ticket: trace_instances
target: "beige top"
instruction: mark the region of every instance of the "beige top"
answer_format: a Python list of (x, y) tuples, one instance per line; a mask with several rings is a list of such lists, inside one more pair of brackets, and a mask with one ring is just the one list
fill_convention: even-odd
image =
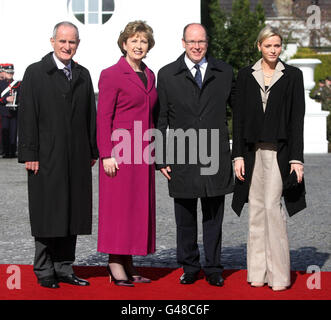
[[(278, 61), (274, 72), (269, 85), (267, 89), (265, 87), (264, 80), (264, 76), (262, 66), (262, 58), (256, 62), (252, 68), (254, 70), (252, 74), (257, 82), (259, 84), (263, 107), (264, 113), (265, 111), (271, 87), (282, 77), (284, 73), (281, 71), (285, 69), (285, 68), (281, 61)], [(291, 163), (298, 163), (303, 164), (301, 161), (297, 160), (292, 160), (288, 162)], [(243, 159), (243, 157), (237, 157), (233, 160), (236, 160)]]

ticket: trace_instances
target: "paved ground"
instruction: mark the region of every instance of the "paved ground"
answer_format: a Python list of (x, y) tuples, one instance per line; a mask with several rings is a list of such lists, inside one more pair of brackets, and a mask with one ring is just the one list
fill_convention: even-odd
[[(308, 208), (288, 220), (288, 228), (291, 256), (291, 270), (306, 270), (309, 265), (318, 265), (322, 271), (331, 271), (331, 216), (331, 154), (324, 155), (306, 155), (305, 159), (306, 163), (305, 168)], [(0, 159), (0, 264), (33, 264), (34, 244), (31, 236), (28, 215), (26, 174), (23, 165), (18, 164), (16, 159)], [(136, 264), (146, 266), (177, 267), (176, 258), (176, 247), (175, 243), (176, 235), (173, 208), (173, 201), (168, 197), (167, 184), (161, 175), (157, 173), (156, 181), (157, 203), (157, 253), (144, 257), (135, 257)], [(223, 229), (222, 263), (226, 269), (239, 269), (246, 268), (247, 207), (239, 219), (230, 208), (231, 195), (226, 198), (226, 208)], [(93, 234), (89, 236), (78, 236), (76, 265), (104, 265), (107, 260), (107, 256), (96, 251), (97, 243), (97, 211), (98, 202), (97, 165), (93, 170), (94, 196), (93, 219)], [(201, 244), (201, 229), (200, 227), (199, 241), (203, 259), (203, 252)]]

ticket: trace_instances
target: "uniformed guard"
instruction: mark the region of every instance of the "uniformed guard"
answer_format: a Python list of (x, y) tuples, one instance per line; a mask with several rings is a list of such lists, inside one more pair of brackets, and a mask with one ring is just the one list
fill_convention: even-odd
[(312, 98), (316, 100), (317, 102), (321, 102), (321, 96), (323, 89), (323, 88), (325, 85), (325, 81), (324, 79), (320, 79), (318, 85), (319, 86), (315, 88), (310, 95), (311, 97)]
[[(0, 63), (0, 81), (5, 79), (5, 73), (3, 69), (3, 63)], [(0, 155), (4, 154), (3, 153), (2, 140), (2, 136), (0, 133)], [(2, 127), (1, 112), (0, 113), (0, 132), (2, 131)]]
[(321, 94), (322, 110), (329, 111), (331, 111), (331, 76), (328, 76), (325, 80), (325, 85), (322, 90)]
[(328, 76), (325, 80), (325, 85), (321, 93), (322, 110), (328, 111), (330, 112), (327, 118), (327, 139), (331, 144), (331, 76)]
[(5, 72), (3, 68), (3, 65), (5, 64), (1, 63), (0, 64), (0, 80), (4, 80), (5, 78)]
[(2, 127), (1, 130), (3, 150), (3, 158), (16, 158), (17, 140), (17, 110), (19, 103), (20, 88), (21, 82), (13, 79), (14, 71), (14, 64), (2, 64), (2, 69), (5, 74), (5, 79), (0, 81), (0, 110)]

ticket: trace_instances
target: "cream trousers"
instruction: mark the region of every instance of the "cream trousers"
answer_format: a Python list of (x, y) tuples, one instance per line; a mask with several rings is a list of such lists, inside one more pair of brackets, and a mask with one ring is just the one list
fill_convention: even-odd
[(289, 249), (286, 225), (286, 216), (281, 204), (282, 188), (282, 180), (277, 161), (277, 153), (276, 145), (269, 143), (258, 143), (256, 146), (256, 158), (250, 188), (248, 201), (249, 213), (249, 226), (247, 246), (247, 267), (248, 273), (247, 282), (255, 282), (268, 283), (269, 286), (290, 286), (290, 262)]

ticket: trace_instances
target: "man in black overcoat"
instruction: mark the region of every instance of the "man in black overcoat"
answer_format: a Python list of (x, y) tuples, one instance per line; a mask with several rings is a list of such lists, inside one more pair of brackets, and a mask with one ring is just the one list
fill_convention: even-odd
[(29, 210), (32, 234), (35, 238), (35, 251), (34, 270), (40, 285), (52, 288), (58, 288), (60, 282), (83, 286), (88, 285), (87, 281), (79, 278), (75, 275), (72, 266), (75, 259), (76, 235), (90, 234), (92, 226), (92, 175), (91, 168), (98, 157), (96, 138), (96, 110), (93, 86), (88, 70), (72, 60), (79, 44), (79, 36), (77, 27), (69, 22), (61, 22), (55, 26), (51, 41), (54, 51), (48, 54), (40, 61), (29, 66), (24, 75), (22, 83), (21, 100), (19, 111), (19, 136), (18, 159), (20, 163), (24, 163), (28, 173)]
[(203, 269), (209, 284), (219, 286), (223, 286), (222, 269), (220, 262), (223, 217), (225, 194), (233, 192), (233, 176), (226, 115), (226, 106), (230, 101), (234, 81), (232, 67), (222, 61), (206, 55), (208, 46), (208, 37), (205, 28), (200, 24), (193, 23), (185, 26), (182, 41), (185, 52), (175, 61), (162, 68), (158, 74), (158, 84), (159, 106), (156, 128), (162, 132), (163, 140), (156, 143), (157, 159), (157, 167), (168, 180), (169, 192), (170, 196), (174, 198), (177, 230), (177, 261), (183, 266), (184, 272), (180, 279), (181, 284), (190, 284), (194, 283), (201, 268), (199, 260), (199, 249), (197, 243), (197, 199), (201, 199), (202, 214), (203, 240), (206, 261)]

